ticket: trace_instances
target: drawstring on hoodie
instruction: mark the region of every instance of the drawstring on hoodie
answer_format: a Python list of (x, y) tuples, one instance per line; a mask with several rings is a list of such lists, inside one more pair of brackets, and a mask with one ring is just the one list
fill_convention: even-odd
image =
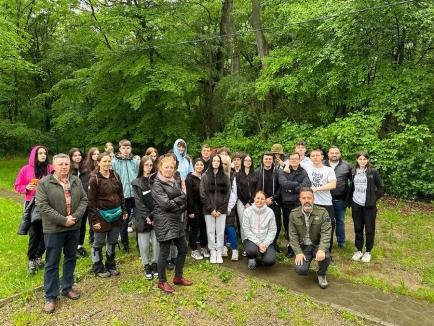
[(259, 233), (260, 221), (260, 216), (261, 210), (262, 209), (258, 208), (257, 221), (257, 233)]

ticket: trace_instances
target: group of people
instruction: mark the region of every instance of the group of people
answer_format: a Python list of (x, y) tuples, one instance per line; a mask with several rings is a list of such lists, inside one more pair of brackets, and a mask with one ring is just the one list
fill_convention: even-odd
[[(171, 151), (160, 156), (155, 148), (151, 147), (146, 150), (143, 157), (133, 155), (130, 141), (124, 139), (119, 142), (119, 153), (114, 153), (113, 143), (107, 143), (101, 154), (96, 147), (89, 149), (86, 159), (78, 148), (72, 148), (68, 154), (55, 154), (52, 165), (48, 163), (48, 152), (46, 146), (36, 145), (30, 153), (29, 163), (21, 169), (15, 183), (15, 190), (25, 195), (25, 207), (19, 234), (29, 234), (28, 269), (31, 274), (44, 267), (42, 257), (45, 251), (44, 289), (46, 301), (44, 309), (48, 312), (55, 311), (55, 300), (59, 293), (71, 299), (79, 299), (79, 294), (72, 287), (77, 254), (84, 257), (88, 255), (83, 245), (88, 221), (91, 250), (92, 270), (99, 278), (119, 275), (115, 254), (119, 238), (124, 252), (130, 251), (128, 232), (130, 227), (134, 227), (146, 279), (158, 278), (158, 289), (171, 294), (175, 288), (167, 282), (166, 269), (175, 269), (173, 284), (188, 286), (193, 284), (183, 276), (183, 268), (189, 247), (195, 260), (209, 259), (209, 263), (220, 264), (231, 252), (231, 260), (238, 261), (240, 253), (248, 258), (247, 267), (253, 270), (257, 265), (270, 266), (276, 262), (276, 252), (282, 252), (278, 237), (283, 227), (287, 257), (294, 257), (296, 273), (306, 276), (313, 258), (318, 262), (317, 278), (320, 288), (327, 288), (326, 271), (332, 259), (333, 236), (335, 232), (338, 246), (345, 247), (345, 213), (347, 207), (351, 207), (354, 224), (356, 251), (351, 259), (369, 263), (374, 242), (376, 210), (376, 200), (383, 195), (383, 186), (378, 172), (370, 165), (368, 152), (358, 152), (354, 168), (342, 159), (339, 148), (332, 145), (325, 160), (321, 149), (312, 149), (306, 157), (306, 144), (301, 140), (286, 157), (280, 144), (274, 144), (270, 151), (264, 153), (256, 170), (251, 154), (237, 152), (230, 156), (227, 148), (212, 149), (208, 144), (202, 145), (200, 157), (194, 159), (188, 155), (186, 142), (182, 139), (176, 140)], [(62, 250), (64, 255), (61, 291), (59, 291), (59, 264)], [(105, 260), (102, 252), (105, 243)]]

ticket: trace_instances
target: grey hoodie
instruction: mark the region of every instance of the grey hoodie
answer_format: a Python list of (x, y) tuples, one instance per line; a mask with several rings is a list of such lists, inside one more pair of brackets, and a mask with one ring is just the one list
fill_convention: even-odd
[(257, 205), (253, 204), (244, 210), (244, 215), (242, 221), (242, 226), (245, 234), (245, 238), (251, 241), (257, 245), (264, 243), (267, 247), (273, 243), (277, 230), (275, 218), (273, 210), (266, 205), (261, 208), (255, 207)]

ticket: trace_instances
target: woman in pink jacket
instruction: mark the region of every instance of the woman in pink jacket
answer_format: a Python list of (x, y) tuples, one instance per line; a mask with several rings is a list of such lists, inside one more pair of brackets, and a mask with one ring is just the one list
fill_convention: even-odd
[[(52, 165), (48, 163), (48, 153), (46, 147), (42, 145), (37, 145), (31, 150), (28, 164), (22, 167), (16, 179), (14, 187), (16, 192), (25, 195), (25, 209), (30, 205), (34, 205), (34, 201), (32, 200), (36, 193), (36, 190), (39, 180), (53, 171)], [(45, 251), (45, 248), (41, 218), (33, 212), (35, 209), (33, 206), (30, 210), (32, 216), (32, 220), (28, 232), (29, 236), (28, 253), (28, 269), (29, 273), (34, 273), (39, 268), (43, 268), (43, 261), (40, 259)]]

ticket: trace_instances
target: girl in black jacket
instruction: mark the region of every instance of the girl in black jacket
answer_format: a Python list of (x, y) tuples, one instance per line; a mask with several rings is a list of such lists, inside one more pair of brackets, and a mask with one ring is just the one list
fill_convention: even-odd
[[(355, 261), (371, 262), (371, 251), (374, 245), (375, 223), (377, 210), (376, 203), (379, 198), (383, 195), (384, 191), (383, 185), (379, 173), (373, 168), (369, 162), (369, 156), (367, 152), (359, 152), (356, 156), (356, 165), (352, 172), (352, 176), (351, 185), (349, 193), (349, 202), (352, 208), (352, 216), (354, 224), (355, 238), (355, 244), (357, 251), (352, 258)], [(362, 252), (364, 244), (364, 232), (366, 237), (366, 250), (364, 254)]]
[[(141, 160), (139, 167), (138, 177), (132, 181), (131, 185), (133, 189), (135, 204), (136, 229), (138, 237), (138, 244), (142, 262), (144, 266), (145, 274), (145, 278), (148, 280), (152, 280), (154, 276), (158, 276), (157, 265), (157, 261), (159, 253), (159, 245), (156, 238), (155, 231), (153, 227), (153, 217), (154, 201), (151, 192), (151, 186), (157, 173), (151, 173), (154, 169), (154, 162), (151, 156), (144, 156)], [(152, 257), (150, 257), (149, 252), (151, 241), (152, 243)]]

